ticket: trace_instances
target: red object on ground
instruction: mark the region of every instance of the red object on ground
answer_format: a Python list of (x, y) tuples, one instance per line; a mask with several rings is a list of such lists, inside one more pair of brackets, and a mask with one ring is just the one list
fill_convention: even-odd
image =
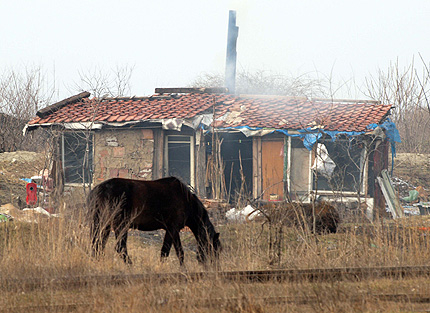
[(26, 201), (27, 205), (32, 205), (30, 206), (36, 205), (37, 201), (37, 185), (34, 183), (28, 183), (26, 186), (26, 190), (27, 194)]

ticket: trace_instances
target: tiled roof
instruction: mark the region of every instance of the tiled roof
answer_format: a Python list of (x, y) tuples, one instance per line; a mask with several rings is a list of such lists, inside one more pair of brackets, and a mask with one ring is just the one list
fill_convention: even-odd
[(391, 106), (371, 102), (315, 100), (309, 100), (305, 98), (295, 98), (275, 96), (236, 96), (224, 94), (189, 93), (187, 94), (159, 95), (142, 98), (113, 98), (98, 100), (94, 98), (78, 97), (74, 101), (66, 102), (62, 101), (60, 106), (51, 106), (41, 114), (29, 122), (28, 126), (65, 123), (84, 122), (107, 123), (154, 120), (175, 118), (190, 119), (202, 113), (211, 113), (215, 104), (217, 120), (214, 125), (222, 127), (235, 127), (242, 126), (287, 129), (301, 129), (309, 127), (321, 127), (325, 130), (348, 131), (364, 131), (367, 125), (374, 123), (380, 123), (389, 113)]

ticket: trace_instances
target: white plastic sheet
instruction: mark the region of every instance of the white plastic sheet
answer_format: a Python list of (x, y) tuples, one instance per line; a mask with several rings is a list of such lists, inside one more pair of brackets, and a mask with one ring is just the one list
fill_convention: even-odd
[(257, 217), (261, 215), (261, 213), (250, 205), (247, 205), (244, 209), (239, 209), (233, 208), (226, 212), (225, 216), (226, 216), (227, 220), (231, 221), (235, 221), (242, 222), (248, 220), (252, 220)]
[(331, 177), (336, 166), (336, 165), (329, 155), (327, 149), (325, 145), (321, 143), (317, 143), (317, 152), (315, 160), (312, 169), (317, 171), (320, 174), (327, 177)]

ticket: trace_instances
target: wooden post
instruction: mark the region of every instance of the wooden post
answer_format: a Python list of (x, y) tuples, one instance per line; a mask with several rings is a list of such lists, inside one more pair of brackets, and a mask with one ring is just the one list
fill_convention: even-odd
[(261, 137), (253, 137), (253, 197), (256, 198), (260, 197), (262, 192), (262, 151), (261, 147), (262, 145), (261, 141)]
[(196, 190), (199, 197), (206, 197), (206, 190), (205, 186), (206, 184), (205, 180), (206, 174), (206, 149), (204, 137), (202, 130), (197, 130), (195, 140), (197, 153), (196, 154)]
[(154, 139), (153, 160), (153, 169), (152, 178), (154, 179), (158, 179), (163, 177), (164, 175), (163, 167), (164, 153), (164, 137), (163, 130), (161, 129), (154, 129), (153, 131), (154, 135)]

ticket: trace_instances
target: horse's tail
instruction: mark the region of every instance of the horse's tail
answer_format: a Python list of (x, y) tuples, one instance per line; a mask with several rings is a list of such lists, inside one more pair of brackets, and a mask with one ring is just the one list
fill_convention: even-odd
[(86, 207), (87, 207), (86, 214), (86, 221), (89, 225), (90, 229), (90, 238), (92, 247), (96, 253), (96, 243), (99, 230), (100, 223), (99, 219), (100, 213), (100, 200), (98, 196), (99, 194), (98, 190), (98, 186), (97, 186), (91, 190), (87, 198)]
[(87, 210), (86, 211), (86, 219), (88, 223), (93, 224), (94, 220), (95, 217), (100, 214), (100, 210), (102, 206), (102, 200), (100, 197), (99, 185), (97, 186), (91, 190), (87, 198), (86, 205)]
[(90, 229), (90, 237), (92, 249), (94, 254), (96, 255), (103, 250), (106, 242), (106, 235), (108, 235), (110, 230), (110, 224), (108, 223), (106, 218), (108, 205), (108, 198), (103, 183), (98, 185), (93, 189), (92, 189), (87, 198), (87, 221), (89, 225)]

